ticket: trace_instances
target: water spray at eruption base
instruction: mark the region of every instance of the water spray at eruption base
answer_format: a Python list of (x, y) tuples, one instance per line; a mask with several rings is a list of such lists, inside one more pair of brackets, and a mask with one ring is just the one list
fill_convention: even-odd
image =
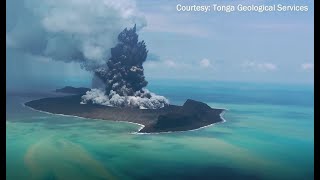
[(124, 107), (137, 107), (143, 109), (154, 109), (161, 108), (168, 105), (169, 101), (165, 97), (154, 94), (145, 88), (148, 83), (145, 79), (143, 65), (147, 57), (148, 52), (144, 41), (138, 41), (138, 35), (136, 32), (136, 25), (130, 29), (125, 28), (118, 36), (118, 44), (113, 48), (111, 48), (111, 58), (109, 58), (104, 66), (97, 68), (94, 72), (95, 76), (99, 78), (105, 85), (105, 90), (97, 89), (93, 89), (87, 92), (86, 95), (82, 96), (82, 103), (84, 104), (90, 102), (96, 104), (100, 104), (109, 106)]

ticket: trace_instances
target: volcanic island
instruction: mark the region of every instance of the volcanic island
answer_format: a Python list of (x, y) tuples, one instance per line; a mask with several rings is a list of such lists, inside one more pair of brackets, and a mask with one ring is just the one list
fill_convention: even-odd
[(25, 105), (35, 110), (56, 114), (68, 115), (92, 119), (96, 119), (136, 123), (142, 126), (137, 133), (150, 133), (171, 132), (193, 130), (224, 121), (222, 115), (225, 109), (220, 109), (212, 108), (205, 103), (189, 99), (181, 106), (170, 104), (165, 97), (154, 94), (145, 88), (148, 82), (145, 80), (144, 71), (142, 64), (146, 59), (148, 52), (144, 41), (138, 42), (138, 36), (136, 32), (136, 26), (130, 29), (125, 28), (118, 36), (118, 44), (113, 48), (111, 48), (111, 56), (106, 62), (104, 66), (100, 66), (93, 70), (94, 78), (98, 79), (100, 84), (100, 88), (77, 88), (69, 86), (56, 90), (57, 93), (63, 93), (68, 95), (56, 97), (51, 97), (35, 100), (25, 103)]

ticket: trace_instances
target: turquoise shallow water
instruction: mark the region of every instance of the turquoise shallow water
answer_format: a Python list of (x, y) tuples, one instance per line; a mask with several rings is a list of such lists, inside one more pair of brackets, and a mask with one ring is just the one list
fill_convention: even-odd
[(138, 125), (86, 119), (48, 114), (34, 111), (22, 106), (22, 103), (40, 97), (7, 95), (6, 144), (6, 163), (7, 179), (314, 179), (314, 120), (313, 87), (292, 85), (268, 85), (240, 83), (206, 82), (208, 83), (166, 82), (160, 82), (150, 85), (150, 89), (169, 98), (173, 104), (181, 104), (188, 98), (204, 101), (213, 107), (220, 107), (228, 109), (224, 116), (227, 122), (194, 131), (164, 134), (140, 135), (131, 133), (139, 129)]

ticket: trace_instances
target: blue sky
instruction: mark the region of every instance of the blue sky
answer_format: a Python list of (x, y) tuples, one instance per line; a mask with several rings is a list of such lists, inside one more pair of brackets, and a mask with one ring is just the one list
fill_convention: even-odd
[[(174, 7), (179, 3), (186, 4), (208, 5), (219, 1), (166, 1), (166, 3), (158, 3), (142, 1), (137, 2), (142, 11), (146, 14), (148, 25), (141, 34), (141, 37), (145, 39), (151, 52), (158, 54), (163, 61), (160, 63), (146, 63), (146, 73), (151, 76), (158, 77), (201, 78), (219, 80), (244, 81), (306, 83), (313, 82), (313, 73), (314, 51), (313, 42), (314, 35), (313, 26), (313, 3), (298, 1), (287, 1), (286, 5), (300, 4), (309, 6), (309, 11), (306, 13), (301, 12), (265, 13), (218, 13), (177, 12)], [(234, 4), (244, 3), (245, 4), (273, 4), (280, 1), (265, 1), (261, 0), (247, 1), (238, 1), (234, 0)], [(169, 68), (167, 69), (158, 68), (160, 65)], [(229, 1), (220, 1), (222, 4)]]
[[(121, 10), (121, 17), (125, 16), (125, 20), (135, 20), (144, 26), (139, 32), (139, 40), (145, 40), (150, 53), (150, 58), (144, 65), (147, 80), (166, 79), (234, 81), (255, 82), (302, 83), (313, 83), (314, 63), (314, 21), (313, 0), (301, 1), (295, 0), (287, 1), (261, 0), (207, 1), (201, 0), (163, 0), (159, 1), (139, 0), (123, 0), (114, 6)], [(24, 31), (20, 32), (17, 27), (21, 23), (22, 11), (16, 11), (22, 6), (35, 7), (43, 1), (33, 0), (26, 0), (24, 5), (15, 0), (7, 3), (7, 83), (11, 88), (23, 86), (39, 86), (52, 83), (57, 84), (74, 84), (89, 85), (92, 77), (90, 73), (80, 68), (79, 62), (52, 61), (57, 55), (48, 57), (41, 55), (28, 54), (30, 50), (23, 51), (12, 48), (12, 44), (18, 44), (19, 40), (25, 44), (30, 38), (30, 46), (35, 47), (35, 40), (21, 34), (28, 34)], [(276, 4), (280, 2), (285, 5), (309, 5), (309, 12), (280, 12), (263, 13), (249, 12), (243, 13), (237, 12), (231, 13), (211, 12), (207, 13), (199, 12), (176, 12), (176, 4), (190, 5), (231, 4)], [(39, 20), (39, 24), (43, 23), (44, 29), (56, 33), (64, 32), (68, 30), (73, 33), (72, 25), (60, 23), (59, 17), (51, 14), (57, 11), (50, 11), (52, 19), (48, 18), (48, 13), (44, 10), (40, 12), (40, 8), (33, 8), (34, 12), (46, 14), (45, 18)], [(71, 14), (70, 22), (80, 19), (74, 23), (79, 25), (76, 33), (81, 33), (93, 26), (98, 29), (102, 26), (91, 23), (92, 19), (77, 18), (84, 12), (86, 16), (91, 15), (82, 10), (77, 13)], [(95, 53), (87, 53), (89, 57), (100, 57), (99, 49), (93, 49)], [(70, 3), (54, 9), (63, 7), (65, 15), (69, 10), (66, 8), (74, 6)], [(110, 19), (115, 14), (101, 14)], [(114, 22), (127, 23), (118, 17)], [(106, 0), (97, 0), (92, 3), (110, 2)], [(33, 29), (39, 27), (30, 25)], [(134, 18), (127, 18), (127, 16), (134, 16)], [(65, 3), (60, 0), (56, 3)], [(40, 32), (35, 35), (40, 37)], [(75, 9), (71, 8), (70, 13)], [(77, 32), (82, 28), (82, 32)]]

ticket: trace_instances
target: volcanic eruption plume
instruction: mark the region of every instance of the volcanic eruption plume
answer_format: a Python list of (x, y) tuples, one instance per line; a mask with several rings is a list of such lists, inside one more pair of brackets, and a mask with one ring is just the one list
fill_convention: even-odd
[(110, 106), (125, 107), (135, 107), (151, 109), (161, 108), (169, 104), (169, 102), (165, 97), (156, 95), (157, 94), (152, 93), (145, 88), (148, 83), (145, 79), (143, 65), (147, 57), (148, 52), (144, 41), (138, 41), (138, 36), (136, 32), (136, 24), (134, 27), (130, 29), (125, 28), (118, 36), (118, 44), (113, 48), (111, 48), (111, 56), (104, 66), (97, 68), (94, 73), (105, 85), (105, 91), (98, 89), (93, 89), (84, 95), (81, 103), (88, 103), (88, 102)]
[[(169, 103), (165, 98), (154, 94), (145, 89), (147, 82), (144, 76), (142, 63), (146, 60), (147, 52), (144, 42), (138, 42), (138, 36), (136, 32), (146, 26), (146, 19), (136, 6), (135, 0), (74, 0), (70, 1), (60, 0), (6, 0), (7, 4), (6, 9), (12, 14), (7, 18), (6, 37), (6, 46), (11, 58), (7, 58), (7, 62), (14, 64), (24, 61), (32, 63), (42, 62), (46, 62), (44, 69), (50, 69), (51, 61), (58, 61), (68, 63), (74, 62), (79, 63), (84, 70), (94, 74), (92, 82), (93, 88), (100, 88), (91, 90), (83, 99), (82, 103), (90, 102), (95, 103), (114, 106), (128, 106), (144, 108), (159, 108), (164, 106)], [(134, 24), (138, 24), (134, 28), (121, 32), (124, 28), (132, 26)], [(18, 59), (15, 55), (19, 55)]]

